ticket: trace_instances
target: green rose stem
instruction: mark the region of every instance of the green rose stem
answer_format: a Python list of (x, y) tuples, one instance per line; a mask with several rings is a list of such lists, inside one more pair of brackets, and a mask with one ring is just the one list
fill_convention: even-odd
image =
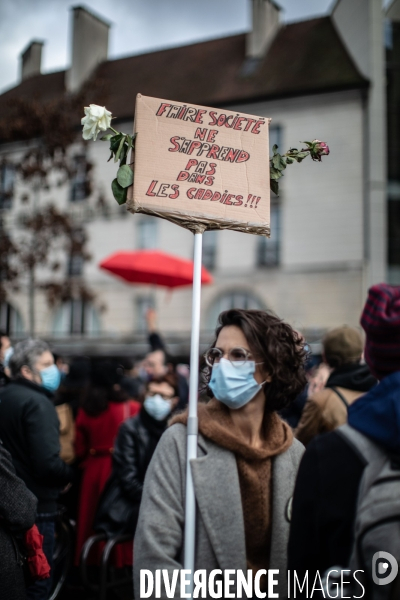
[(288, 164), (295, 162), (301, 163), (308, 155), (315, 161), (321, 162), (323, 155), (329, 155), (330, 152), (329, 147), (326, 143), (319, 140), (314, 140), (311, 142), (303, 142), (307, 147), (300, 150), (291, 147), (286, 153), (282, 155), (278, 153), (278, 145), (273, 145), (273, 155), (270, 160), (270, 188), (277, 196), (279, 191), (279, 185), (278, 181), (284, 174), (283, 172)]
[[(112, 130), (113, 134), (104, 135), (101, 140), (110, 142), (110, 150), (111, 154), (108, 160), (114, 157), (114, 162), (119, 162), (119, 167), (116, 178), (112, 181), (111, 188), (116, 201), (121, 205), (126, 202), (128, 188), (133, 184), (133, 170), (126, 164), (128, 152), (134, 148), (135, 135), (124, 134), (111, 127), (112, 113), (105, 108), (97, 105), (92, 104), (84, 108), (85, 116), (81, 121), (83, 128), (83, 138), (87, 140), (92, 139), (96, 141), (98, 134), (102, 131)], [(321, 157), (330, 153), (328, 145), (320, 140), (314, 140), (310, 142), (303, 142), (307, 147), (300, 150), (291, 147), (284, 155), (279, 154), (277, 144), (273, 148), (273, 155), (270, 160), (270, 188), (277, 196), (279, 191), (278, 181), (284, 174), (287, 165), (296, 162), (301, 163), (309, 154), (314, 161), (321, 161)]]
[(112, 113), (105, 108), (94, 104), (84, 108), (85, 115), (81, 121), (83, 128), (82, 136), (86, 140), (92, 139), (96, 141), (98, 133), (110, 130), (114, 133), (105, 135), (100, 139), (103, 141), (109, 141), (111, 154), (109, 160), (114, 157), (114, 162), (119, 162), (119, 167), (116, 178), (112, 181), (111, 188), (114, 196), (119, 205), (126, 203), (128, 187), (132, 185), (133, 181), (133, 173), (131, 168), (126, 164), (129, 151), (134, 148), (134, 143), (135, 135), (123, 134), (111, 126)]

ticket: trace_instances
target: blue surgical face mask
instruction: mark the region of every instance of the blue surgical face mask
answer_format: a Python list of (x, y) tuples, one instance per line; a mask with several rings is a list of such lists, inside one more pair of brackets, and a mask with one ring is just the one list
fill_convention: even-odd
[(153, 396), (147, 396), (144, 401), (143, 405), (147, 413), (159, 422), (167, 418), (171, 411), (171, 403), (169, 400), (165, 400), (160, 394), (157, 394)]
[(61, 377), (60, 372), (56, 365), (54, 364), (40, 371), (40, 375), (42, 380), (42, 386), (46, 389), (54, 393), (58, 388), (60, 384)]
[(254, 375), (256, 368), (255, 361), (247, 361), (237, 366), (233, 365), (228, 359), (221, 358), (219, 363), (214, 364), (209, 385), (215, 398), (226, 405), (231, 409), (238, 409), (244, 406), (253, 399), (262, 388), (262, 384), (260, 384), (255, 380)]
[(139, 376), (140, 380), (144, 383), (148, 383), (151, 379), (151, 377), (144, 368), (140, 368), (139, 371)]
[(9, 362), (14, 352), (14, 351), (13, 347), (10, 347), (5, 351), (4, 356), (3, 363), (4, 367), (8, 367), (9, 366)]

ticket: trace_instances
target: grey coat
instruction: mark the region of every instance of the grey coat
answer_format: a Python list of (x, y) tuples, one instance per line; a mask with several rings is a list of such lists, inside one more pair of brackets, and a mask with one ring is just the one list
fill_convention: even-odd
[[(135, 597), (140, 598), (139, 590), (140, 570), (168, 569), (171, 581), (173, 569), (183, 569), (183, 541), (186, 471), (186, 425), (176, 424), (168, 429), (161, 438), (146, 475), (138, 524), (134, 544), (134, 581)], [(199, 435), (198, 442), (198, 457), (191, 461), (197, 507), (195, 569), (205, 569), (209, 572), (214, 569), (233, 569), (247, 572), (244, 523), (236, 459), (232, 452)], [(289, 502), (292, 496), (297, 469), (305, 447), (295, 439), (292, 446), (285, 452), (272, 459), (272, 501), (273, 513), (270, 568), (280, 570), (278, 591), (281, 599), (286, 597), (287, 546), (289, 533)], [(176, 589), (175, 599), (180, 597), (179, 584)], [(162, 598), (166, 598), (165, 589), (161, 585)]]

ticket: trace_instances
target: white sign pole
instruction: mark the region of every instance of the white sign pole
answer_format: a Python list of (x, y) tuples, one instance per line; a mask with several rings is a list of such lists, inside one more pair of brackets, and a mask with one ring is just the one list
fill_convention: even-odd
[(184, 546), (184, 569), (191, 570), (191, 578), (190, 597), (192, 597), (193, 589), (193, 578), (195, 559), (195, 532), (196, 510), (194, 488), (190, 465), (190, 460), (196, 458), (197, 452), (198, 418), (197, 414), (198, 396), (199, 364), (200, 311), (201, 301), (201, 278), (202, 256), (202, 233), (195, 233), (194, 238), (194, 262), (192, 308), (192, 319), (190, 363), (189, 407), (187, 427), (187, 455), (186, 488), (185, 523)]

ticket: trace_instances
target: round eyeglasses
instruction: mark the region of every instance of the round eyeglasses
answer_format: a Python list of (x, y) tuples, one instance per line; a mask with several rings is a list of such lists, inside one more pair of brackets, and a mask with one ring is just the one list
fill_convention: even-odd
[[(231, 348), (227, 354), (227, 358), (234, 366), (239, 367), (248, 361), (253, 359), (251, 353), (247, 350), (241, 347)], [(226, 353), (224, 353), (221, 349), (217, 348), (210, 348), (204, 355), (205, 360), (207, 365), (212, 367), (220, 362), (220, 359), (224, 357)]]

